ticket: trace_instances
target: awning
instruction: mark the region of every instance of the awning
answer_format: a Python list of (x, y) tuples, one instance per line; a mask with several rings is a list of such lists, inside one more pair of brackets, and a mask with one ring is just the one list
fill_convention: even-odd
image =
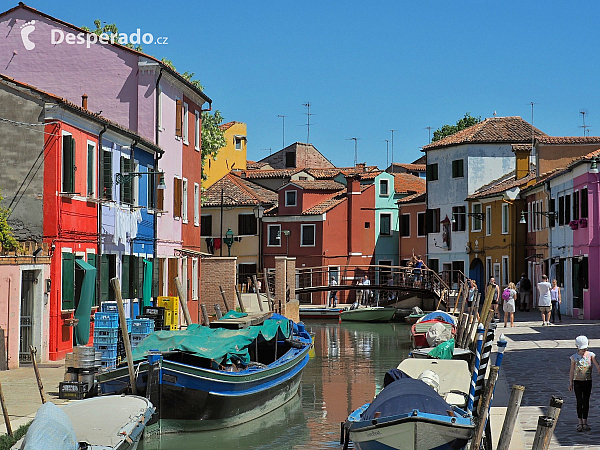
[(87, 345), (90, 333), (90, 319), (92, 304), (93, 303), (96, 277), (96, 268), (81, 259), (76, 259), (75, 262), (78, 267), (84, 271), (84, 275), (82, 283), (78, 305), (74, 315), (78, 322), (74, 329), (75, 337), (75, 341), (77, 345)]

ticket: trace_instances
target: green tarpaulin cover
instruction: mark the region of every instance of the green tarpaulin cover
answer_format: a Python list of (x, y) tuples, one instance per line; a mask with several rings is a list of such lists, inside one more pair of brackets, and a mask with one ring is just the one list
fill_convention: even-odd
[(141, 311), (143, 312), (143, 308), (147, 306), (152, 306), (152, 285), (153, 263), (145, 259), (143, 260), (144, 266), (143, 282), (142, 297), (142, 306)]
[(235, 319), (245, 317), (249, 314), (245, 313), (239, 312), (231, 310), (230, 310), (221, 318), (224, 319)]
[(81, 287), (80, 296), (77, 308), (74, 315), (78, 322), (74, 330), (76, 345), (87, 345), (90, 333), (90, 319), (92, 304), (94, 297), (94, 291), (96, 283), (96, 268), (81, 259), (76, 259), (75, 261), (78, 267), (84, 271), (84, 275)]
[(428, 357), (432, 358), (450, 360), (453, 356), (455, 346), (455, 342), (454, 338), (449, 340), (441, 343), (435, 347), (429, 352)]
[(270, 342), (276, 335), (279, 340), (291, 337), (293, 331), (291, 321), (287, 319), (267, 319), (262, 325), (236, 330), (204, 327), (197, 324), (190, 325), (186, 330), (164, 331), (158, 331), (151, 334), (138, 345), (133, 352), (133, 360), (145, 359), (149, 350), (157, 350), (163, 352), (176, 350), (188, 352), (197, 356), (209, 359), (221, 364), (231, 364), (233, 360), (241, 361), (244, 365), (250, 361), (247, 347), (260, 337)]

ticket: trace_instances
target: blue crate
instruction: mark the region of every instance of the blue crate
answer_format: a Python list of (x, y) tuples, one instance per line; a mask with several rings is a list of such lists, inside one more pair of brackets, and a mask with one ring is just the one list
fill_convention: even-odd
[(129, 318), (126, 318), (127, 327), (128, 333), (131, 333), (132, 331), (132, 325), (133, 319)]
[(104, 356), (101, 361), (101, 368), (104, 369), (111, 369), (116, 368), (117, 362), (116, 358), (106, 358), (105, 360)]
[[(115, 344), (115, 346), (118, 342), (118, 337), (105, 336), (101, 336), (94, 334), (94, 345), (110, 345)], [(119, 331), (117, 330), (115, 329), (115, 331)]]
[(118, 338), (118, 328), (112, 328), (94, 327), (94, 337), (101, 337)]
[(130, 338), (130, 342), (133, 347), (134, 343), (136, 345), (140, 342), (144, 340), (148, 335), (146, 334), (142, 335), (136, 334), (132, 334)]
[(154, 330), (154, 320), (146, 318), (140, 319), (134, 319), (132, 325), (132, 329), (131, 333), (139, 335), (146, 335), (152, 333)]
[(94, 347), (96, 351), (101, 353), (102, 355), (102, 359), (108, 359), (112, 358), (116, 359), (117, 355), (117, 345), (116, 343), (112, 344), (100, 344), (96, 343), (95, 342)]
[(104, 312), (118, 312), (117, 302), (114, 302), (111, 301), (107, 302), (103, 302), (101, 305), (101, 311)]
[(95, 327), (104, 328), (118, 328), (118, 313), (114, 312), (97, 312), (94, 317)]

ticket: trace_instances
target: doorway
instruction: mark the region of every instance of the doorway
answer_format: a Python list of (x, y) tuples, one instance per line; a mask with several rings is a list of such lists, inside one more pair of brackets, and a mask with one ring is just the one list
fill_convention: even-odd
[(485, 288), (484, 279), (484, 266), (482, 260), (478, 258), (476, 258), (471, 262), (469, 274), (469, 278), (473, 279), (476, 283), (478, 288), (481, 292), (484, 292), (484, 286)]
[(33, 319), (34, 313), (33, 309), (35, 293), (35, 284), (37, 281), (36, 271), (32, 270), (25, 270), (22, 272), (21, 287), (20, 324), (20, 335), (19, 358), (19, 363), (31, 363), (31, 355), (29, 351), (29, 346), (34, 345), (33, 340)]

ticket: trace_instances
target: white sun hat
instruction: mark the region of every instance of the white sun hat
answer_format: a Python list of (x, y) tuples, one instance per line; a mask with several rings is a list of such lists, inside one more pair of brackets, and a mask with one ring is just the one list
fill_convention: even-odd
[(575, 342), (576, 346), (579, 350), (588, 348), (588, 338), (585, 336), (583, 335), (576, 337)]

